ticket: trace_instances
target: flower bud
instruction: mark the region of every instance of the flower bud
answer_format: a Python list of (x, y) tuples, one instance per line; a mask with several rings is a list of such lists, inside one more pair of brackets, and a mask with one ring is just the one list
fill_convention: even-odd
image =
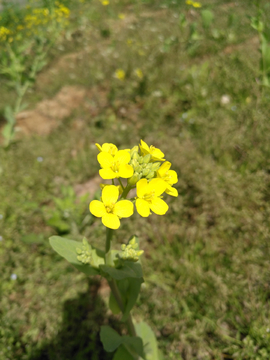
[(144, 164), (148, 164), (149, 163), (151, 159), (151, 155), (149, 154), (145, 155), (143, 158), (143, 162)]
[(134, 146), (130, 151), (130, 154), (131, 158), (134, 158), (134, 155), (136, 158), (137, 154), (139, 156), (138, 154), (139, 148), (138, 146)]
[(160, 167), (161, 163), (159, 162), (154, 162), (156, 163), (152, 163), (152, 168), (151, 166), (152, 171), (157, 171)]
[(151, 179), (154, 178), (155, 174), (155, 172), (151, 171), (146, 177), (147, 179)]
[(128, 179), (128, 184), (131, 185), (135, 185), (140, 179), (140, 178), (139, 174), (135, 172), (133, 176), (132, 177)]
[(150, 171), (151, 170), (147, 168), (142, 171), (142, 176), (146, 177), (149, 173)]
[(140, 156), (138, 160), (139, 164), (143, 164), (143, 159), (144, 157), (142, 155), (141, 158)]
[(132, 159), (138, 160), (140, 156), (139, 156), (138, 152), (134, 152), (132, 156)]

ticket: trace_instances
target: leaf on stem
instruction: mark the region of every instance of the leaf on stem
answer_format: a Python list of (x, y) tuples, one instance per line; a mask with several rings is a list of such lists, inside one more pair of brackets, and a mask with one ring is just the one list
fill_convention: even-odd
[(141, 278), (143, 277), (142, 268), (140, 264), (129, 261), (125, 261), (123, 267), (122, 267), (118, 269), (105, 265), (100, 265), (100, 269), (104, 272), (109, 275), (114, 279), (117, 280), (121, 280), (127, 278)]
[[(49, 240), (52, 247), (57, 253), (63, 257), (68, 261), (77, 269), (87, 275), (96, 275), (100, 273), (98, 269), (87, 264), (82, 264), (77, 258), (77, 249), (82, 247), (83, 243), (57, 236), (52, 236)], [(93, 249), (92, 252), (92, 257), (94, 264), (98, 267), (100, 263), (104, 263), (103, 253), (99, 250)]]
[(153, 331), (148, 324), (144, 322), (140, 322), (140, 323), (135, 324), (136, 333), (142, 338), (144, 346), (144, 352), (145, 350), (147, 360), (163, 360), (163, 356), (161, 352), (158, 348), (156, 337)]
[[(101, 326), (100, 339), (103, 345), (104, 349), (108, 352), (112, 352), (116, 350), (120, 345), (124, 345), (128, 352), (128, 353), (133, 354), (137, 354), (144, 359), (145, 359), (145, 357), (143, 347), (143, 343), (142, 339), (138, 337), (124, 336), (119, 335), (116, 331), (109, 326), (105, 325)], [(130, 358), (133, 359), (133, 357)], [(119, 351), (122, 352), (124, 351)]]

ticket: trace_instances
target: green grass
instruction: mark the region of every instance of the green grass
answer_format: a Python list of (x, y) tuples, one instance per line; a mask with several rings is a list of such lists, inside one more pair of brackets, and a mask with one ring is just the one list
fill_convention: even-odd
[[(88, 91), (84, 104), (65, 120), (50, 135), (23, 137), (6, 149), (0, 148), (0, 215), (0, 274), (0, 359), (37, 360), (70, 359), (112, 359), (112, 354), (105, 354), (99, 341), (99, 326), (109, 322), (120, 330), (122, 324), (106, 310), (106, 300), (98, 291), (100, 284), (98, 279), (88, 279), (74, 269), (50, 248), (47, 237), (62, 232), (68, 237), (79, 239), (86, 235), (90, 242), (103, 248), (105, 240), (105, 231), (99, 221), (89, 217), (83, 229), (72, 225), (72, 217), (77, 225), (87, 216), (89, 199), (76, 200), (62, 188), (83, 183), (98, 174), (95, 143), (111, 142), (122, 148), (132, 147), (141, 139), (162, 149), (179, 176), (178, 189), (180, 197), (168, 199), (170, 207), (168, 215), (160, 217), (153, 215), (146, 219), (135, 215), (129, 220), (123, 220), (115, 239), (116, 244), (136, 233), (145, 252), (143, 262), (145, 281), (139, 301), (133, 313), (135, 320), (145, 319), (155, 331), (166, 359), (187, 360), (258, 360), (270, 358), (270, 289), (269, 202), (270, 196), (269, 91), (259, 87), (259, 46), (247, 16), (257, 14), (252, 1), (227, 2), (211, 0), (203, 3), (203, 8), (211, 9), (215, 19), (209, 30), (203, 30), (199, 9), (191, 9), (182, 1), (146, 1), (138, 3), (122, 0), (105, 8), (99, 2), (87, 1), (79, 6), (66, 2), (71, 8), (74, 21), (69, 35), (51, 51), (49, 62), (38, 78), (32, 93), (28, 93), (25, 100), (32, 109), (38, 101), (53, 97), (64, 85), (81, 85)], [(15, 96), (2, 78), (0, 84), (0, 112)], [(71, 201), (71, 217), (66, 218), (55, 202), (55, 197)], [(59, 67), (56, 62), (68, 53), (81, 53), (80, 57), (69, 62), (70, 67)], [(55, 212), (66, 224), (65, 228), (49, 226), (48, 218)], [(199, 40), (190, 39), (190, 24), (196, 21)], [(119, 67), (127, 73), (124, 81), (117, 80), (113, 74)], [(188, 24), (184, 27), (179, 25), (179, 14), (185, 14)], [(139, 67), (145, 76), (141, 81), (133, 72)], [(229, 95), (230, 103), (221, 104), (222, 95)], [(127, 15), (123, 21), (118, 18), (119, 12)], [(75, 126), (79, 118), (83, 127)], [(11, 275), (16, 274), (18, 279), (12, 280)], [(263, 10), (269, 15), (269, 6)]]

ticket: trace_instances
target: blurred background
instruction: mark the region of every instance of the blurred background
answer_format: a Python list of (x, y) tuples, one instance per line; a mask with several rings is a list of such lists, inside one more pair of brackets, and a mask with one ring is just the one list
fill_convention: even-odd
[(135, 320), (144, 318), (154, 330), (166, 360), (270, 360), (270, 236), (269, 232), (270, 196), (270, 106), (270, 46), (270, 1), (181, 0), (69, 0), (1, 1), (0, 24), (0, 328), (0, 360), (111, 360), (114, 354), (104, 352), (99, 339), (99, 326), (109, 323), (119, 331), (123, 325), (107, 308), (109, 289), (99, 278), (87, 279), (53, 251), (48, 242), (49, 236), (57, 234), (80, 241), (85, 235), (90, 243), (103, 248), (105, 241), (105, 227), (89, 213), (89, 201), (100, 196), (96, 143), (112, 142), (122, 149), (134, 147), (141, 139), (161, 149), (178, 174), (178, 198), (169, 198), (170, 208), (166, 216), (153, 215), (145, 219), (136, 214), (128, 220), (123, 220), (114, 240), (116, 247), (132, 233), (136, 233), (145, 252), (142, 260), (145, 279), (140, 297), (133, 313)]

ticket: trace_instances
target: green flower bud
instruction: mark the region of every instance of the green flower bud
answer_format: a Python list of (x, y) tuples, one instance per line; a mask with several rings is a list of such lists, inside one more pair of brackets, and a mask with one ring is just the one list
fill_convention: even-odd
[(132, 159), (138, 160), (140, 156), (139, 156), (138, 152), (134, 152), (133, 157), (132, 155)]
[(153, 171), (157, 171), (160, 167), (161, 163), (159, 162), (154, 162), (156, 163), (152, 163), (151, 170)]
[(130, 185), (134, 185), (140, 180), (140, 176), (136, 171), (132, 177), (128, 179), (128, 184)]
[(149, 173), (146, 177), (147, 179), (151, 179), (155, 177), (155, 171), (154, 173), (153, 171)]
[(148, 154), (144, 156), (143, 159), (143, 163), (148, 164), (149, 163), (151, 159), (151, 156), (152, 155)]
[(85, 238), (84, 238), (82, 242), (82, 248), (76, 248), (77, 255), (78, 253), (77, 259), (84, 264), (91, 264), (92, 258), (91, 252), (92, 250), (91, 246), (89, 244)]
[(139, 147), (138, 146), (134, 146), (130, 151), (130, 154), (131, 158), (134, 158), (134, 155), (136, 158), (137, 154), (139, 157), (138, 150), (139, 152)]
[(143, 164), (143, 160), (144, 158), (142, 155), (141, 158), (140, 156), (138, 160), (139, 164)]
[(130, 241), (128, 245), (122, 244), (121, 247), (122, 251), (123, 252), (119, 253), (119, 257), (124, 260), (127, 260), (135, 262), (139, 260), (139, 256), (140, 256), (145, 252), (142, 250), (136, 250), (138, 247), (138, 245), (134, 236)]
[(147, 168), (142, 171), (142, 176), (146, 177), (149, 173), (150, 171), (150, 169), (147, 169)]

